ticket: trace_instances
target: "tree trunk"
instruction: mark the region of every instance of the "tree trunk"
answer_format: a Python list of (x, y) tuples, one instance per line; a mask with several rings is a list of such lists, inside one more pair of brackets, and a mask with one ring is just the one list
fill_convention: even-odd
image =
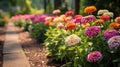
[(54, 0), (54, 9), (59, 9), (60, 8), (62, 3), (61, 0)]
[(75, 14), (79, 14), (80, 4), (80, 0), (74, 0), (74, 8)]
[(48, 1), (44, 0), (44, 12), (46, 12), (46, 4), (47, 6), (46, 2)]

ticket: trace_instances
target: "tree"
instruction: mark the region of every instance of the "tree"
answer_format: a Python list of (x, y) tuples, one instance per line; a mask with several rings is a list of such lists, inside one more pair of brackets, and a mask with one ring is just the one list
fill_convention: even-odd
[(44, 12), (46, 12), (46, 6), (47, 0), (44, 0)]
[(54, 9), (59, 9), (62, 5), (62, 1), (60, 0), (54, 0)]
[(80, 4), (80, 0), (74, 0), (74, 5), (75, 3), (74, 8), (75, 14), (79, 14)]

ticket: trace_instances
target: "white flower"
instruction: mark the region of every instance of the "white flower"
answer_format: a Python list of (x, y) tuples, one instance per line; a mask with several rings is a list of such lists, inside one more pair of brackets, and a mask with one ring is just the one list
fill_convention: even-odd
[(109, 12), (109, 11), (105, 9), (103, 10), (99, 10), (97, 14), (99, 15), (103, 15), (105, 13)]
[(107, 12), (102, 15), (106, 15), (112, 17), (114, 16), (113, 12)]
[(66, 44), (70, 46), (74, 45), (80, 42), (81, 40), (81, 38), (74, 34), (71, 35), (67, 37), (66, 36), (65, 43)]

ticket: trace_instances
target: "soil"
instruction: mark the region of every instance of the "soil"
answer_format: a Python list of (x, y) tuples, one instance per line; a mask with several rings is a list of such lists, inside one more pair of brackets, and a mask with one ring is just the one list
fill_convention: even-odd
[(19, 35), (20, 42), (24, 51), (24, 52), (26, 55), (29, 61), (31, 67), (60, 67), (60, 64), (55, 62), (50, 58), (47, 58), (46, 53), (46, 48), (41, 44), (37, 43), (37, 42), (33, 37), (32, 39), (27, 31), (24, 31), (20, 28), (16, 27), (16, 30)]
[(2, 67), (3, 61), (3, 47), (5, 39), (5, 27), (0, 27), (0, 67)]

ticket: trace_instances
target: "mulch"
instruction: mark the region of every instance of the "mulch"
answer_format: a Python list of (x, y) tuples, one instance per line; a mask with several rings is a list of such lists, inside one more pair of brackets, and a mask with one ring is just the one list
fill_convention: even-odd
[(3, 61), (3, 47), (5, 39), (5, 27), (0, 27), (0, 67), (2, 67)]
[(19, 35), (20, 42), (24, 51), (24, 52), (26, 55), (29, 61), (31, 67), (60, 67), (60, 64), (55, 62), (50, 58), (47, 58), (46, 53), (47, 55), (46, 50), (46, 48), (41, 44), (37, 43), (37, 41), (33, 38), (31, 38), (29, 33), (25, 31), (22, 30), (22, 28), (16, 27), (16, 30)]

